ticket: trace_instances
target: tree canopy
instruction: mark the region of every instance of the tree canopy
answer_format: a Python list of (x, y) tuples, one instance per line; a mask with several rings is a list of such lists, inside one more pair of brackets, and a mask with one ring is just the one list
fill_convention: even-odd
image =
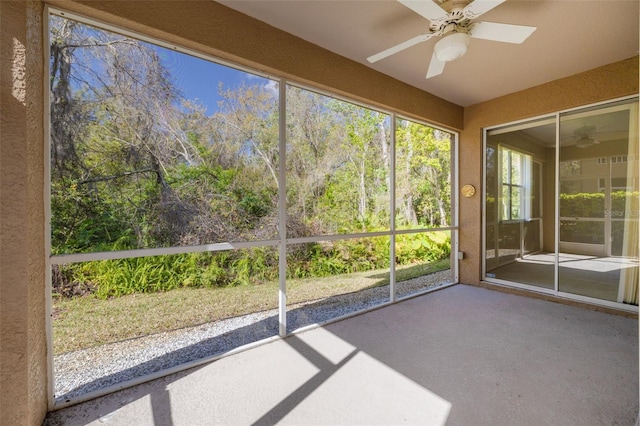
[[(264, 78), (238, 79), (241, 83), (218, 82), (218, 108), (211, 113), (202, 102), (184, 95), (172, 68), (162, 59), (163, 48), (60, 17), (50, 17), (51, 116), (51, 192), (52, 250), (54, 254), (207, 244), (231, 241), (258, 241), (278, 238), (279, 226), (286, 226), (287, 238), (390, 230), (391, 184), (396, 181), (396, 226), (409, 228), (449, 226), (451, 135), (421, 124), (398, 119), (395, 138), (395, 180), (390, 174), (393, 154), (390, 115), (293, 86), (286, 86), (286, 147), (281, 151), (279, 133), (278, 83)], [(287, 224), (278, 224), (278, 191), (286, 191)], [(280, 155), (286, 155), (285, 188), (280, 188)]]

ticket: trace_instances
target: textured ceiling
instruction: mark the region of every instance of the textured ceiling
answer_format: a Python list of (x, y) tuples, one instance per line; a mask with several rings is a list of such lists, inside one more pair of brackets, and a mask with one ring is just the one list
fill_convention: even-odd
[(366, 62), (367, 57), (428, 30), (429, 21), (394, 0), (219, 0), (218, 2), (273, 26), (416, 87), (462, 106), (467, 106), (491, 99), (637, 55), (639, 48), (639, 31), (640, 1), (599, 0), (595, 1), (561, 0), (509, 0), (486, 13), (476, 20), (533, 26), (538, 28), (523, 44), (519, 45), (476, 39), (471, 40), (468, 51), (461, 59), (447, 63), (443, 74), (427, 80), (425, 76), (434, 46), (438, 39), (434, 38), (373, 64)]

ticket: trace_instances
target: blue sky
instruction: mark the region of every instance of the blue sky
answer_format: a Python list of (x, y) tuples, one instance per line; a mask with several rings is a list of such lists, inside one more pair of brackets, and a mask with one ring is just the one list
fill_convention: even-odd
[(200, 104), (204, 105), (207, 109), (206, 113), (210, 115), (216, 112), (218, 102), (222, 99), (218, 94), (218, 86), (221, 81), (225, 88), (233, 88), (238, 86), (244, 81), (251, 85), (256, 84), (265, 85), (270, 81), (264, 78), (179, 52), (157, 46), (153, 46), (157, 51), (164, 64), (169, 70), (174, 82), (185, 98), (193, 101), (197, 99)]
[[(173, 82), (185, 98), (198, 103), (206, 107), (206, 113), (212, 116), (218, 109), (218, 102), (222, 99), (218, 94), (218, 86), (221, 81), (225, 89), (236, 88), (243, 82), (253, 85), (267, 86), (273, 88), (272, 84), (268, 86), (269, 80), (259, 76), (241, 71), (206, 60), (141, 40), (141, 43), (157, 52), (163, 63), (169, 71)], [(105, 38), (95, 34), (104, 33), (114, 35), (111, 31), (103, 29), (86, 24), (82, 24), (86, 31), (99, 39)], [(93, 68), (97, 67), (95, 60), (89, 50), (87, 56), (83, 56), (80, 62), (91, 63)], [(54, 24), (59, 20), (63, 20), (67, 18), (51, 17)], [(82, 75), (86, 79), (91, 79), (91, 75)], [(77, 54), (82, 56), (82, 51)]]

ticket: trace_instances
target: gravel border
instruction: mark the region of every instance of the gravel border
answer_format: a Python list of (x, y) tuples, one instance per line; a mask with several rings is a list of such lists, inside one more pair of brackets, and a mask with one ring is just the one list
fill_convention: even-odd
[[(91, 392), (204, 358), (220, 355), (241, 346), (279, 335), (278, 310), (274, 309), (186, 328), (103, 345), (98, 347), (69, 352), (54, 356), (55, 404), (61, 404)], [(287, 333), (308, 325), (323, 323), (388, 302), (389, 285), (303, 303), (288, 307), (287, 316)], [(451, 270), (445, 270), (396, 283), (397, 298), (402, 298), (421, 293), (451, 283)]]

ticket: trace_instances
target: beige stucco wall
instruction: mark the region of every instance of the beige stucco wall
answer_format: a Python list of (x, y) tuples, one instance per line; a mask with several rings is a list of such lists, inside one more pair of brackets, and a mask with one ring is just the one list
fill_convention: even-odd
[(45, 320), (44, 225), (43, 189), (44, 185), (42, 88), (43, 84), (42, 37), (41, 21), (42, 9), (40, 2), (4, 1), (0, 2), (0, 187), (0, 419), (1, 425), (41, 424), (46, 410), (47, 373)]
[[(638, 94), (639, 59), (636, 57), (545, 84), (465, 108), (464, 115), (464, 128), (460, 136), (460, 186), (470, 183), (478, 188), (482, 188), (482, 129), (488, 127), (620, 97)], [(465, 258), (460, 264), (460, 280), (465, 283), (476, 284), (480, 282), (481, 268), (481, 228), (482, 196), (479, 194), (469, 199), (462, 197), (460, 201), (460, 249), (465, 252)]]

